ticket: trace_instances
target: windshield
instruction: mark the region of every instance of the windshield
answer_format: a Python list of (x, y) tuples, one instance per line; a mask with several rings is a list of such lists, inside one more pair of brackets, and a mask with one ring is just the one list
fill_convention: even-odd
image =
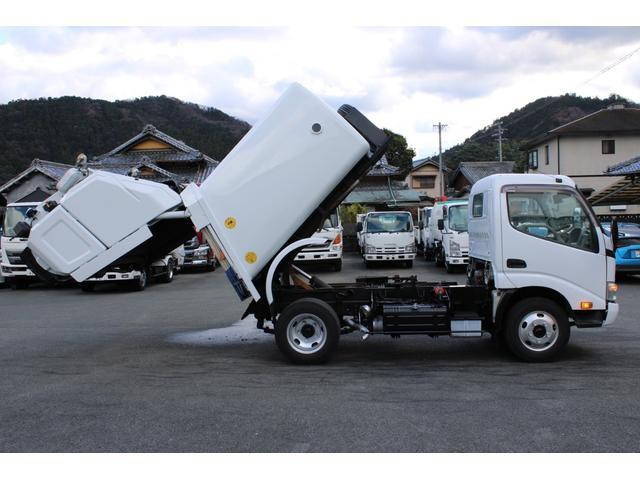
[(513, 227), (521, 232), (547, 240), (573, 247), (595, 252), (598, 252), (598, 243), (594, 227), (587, 210), (577, 194), (566, 190), (544, 189), (526, 190), (507, 193), (508, 214)]
[(413, 230), (411, 214), (402, 212), (404, 213), (379, 213), (371, 214), (367, 217), (366, 224), (366, 229), (367, 233), (387, 233), (410, 232)]
[(325, 219), (322, 229), (327, 229), (338, 228), (339, 226), (337, 213), (334, 211), (335, 212), (331, 213), (327, 219)]
[(449, 228), (454, 231), (461, 232), (466, 232), (468, 229), (468, 205), (458, 205), (449, 207), (448, 212), (448, 216)]
[(14, 228), (18, 222), (25, 220), (26, 216), (26, 212), (33, 206), (13, 206), (7, 207), (5, 215), (4, 224), (4, 231), (3, 235), (9, 237), (15, 236)]

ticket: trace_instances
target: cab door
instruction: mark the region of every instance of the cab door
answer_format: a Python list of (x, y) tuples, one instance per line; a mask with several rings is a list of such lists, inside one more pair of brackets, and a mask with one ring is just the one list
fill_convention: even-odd
[(569, 302), (572, 309), (580, 309), (583, 301), (593, 302), (593, 309), (606, 309), (606, 258), (602, 236), (598, 233), (596, 221), (591, 210), (574, 188), (549, 186), (529, 186), (505, 187), (501, 195), (502, 237), (502, 268), (508, 280), (517, 288), (536, 286), (551, 288), (562, 294)]

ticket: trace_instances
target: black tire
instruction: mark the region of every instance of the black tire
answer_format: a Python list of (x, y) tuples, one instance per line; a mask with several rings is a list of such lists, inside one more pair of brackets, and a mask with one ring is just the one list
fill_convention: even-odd
[(334, 271), (339, 272), (342, 270), (342, 260), (338, 260), (340, 261), (335, 262), (333, 266)]
[[(521, 300), (512, 307), (507, 314), (504, 323), (503, 334), (506, 345), (515, 356), (524, 361), (531, 362), (545, 362), (552, 361), (563, 350), (570, 338), (570, 326), (566, 311), (553, 300), (542, 297), (534, 297)], [(532, 319), (543, 323), (548, 322), (550, 317), (554, 322), (553, 327), (539, 325), (533, 326)], [(523, 341), (523, 337), (532, 339)], [(530, 335), (526, 336), (528, 330)]]
[(405, 261), (405, 267), (410, 269), (413, 268), (413, 260), (408, 260), (410, 261)]
[(366, 260), (364, 260), (364, 263), (365, 269), (370, 269), (371, 267), (371, 263)]
[[(279, 316), (275, 323), (275, 340), (280, 351), (291, 361), (298, 364), (318, 364), (327, 362), (338, 345), (340, 334), (340, 323), (336, 313), (326, 302), (313, 298), (303, 298), (288, 305)], [(307, 338), (311, 343), (308, 347), (299, 342), (298, 338), (304, 342)], [(313, 339), (317, 339), (317, 345), (313, 345)], [(306, 327), (307, 331), (303, 331)]]
[(137, 279), (132, 282), (131, 290), (134, 291), (143, 291), (147, 287), (148, 281), (148, 273), (145, 268), (141, 269), (141, 276)]
[(444, 266), (445, 261), (443, 253), (444, 252), (440, 249), (436, 251), (434, 256), (435, 260), (435, 264), (440, 267)]
[(82, 282), (80, 285), (81, 290), (84, 292), (93, 292), (95, 289), (95, 284), (91, 282)]
[(167, 267), (167, 271), (160, 277), (160, 282), (165, 283), (171, 283), (173, 280), (175, 273), (174, 261), (170, 260)]
[(454, 271), (454, 266), (449, 263), (445, 261), (445, 271), (448, 273), (453, 273)]

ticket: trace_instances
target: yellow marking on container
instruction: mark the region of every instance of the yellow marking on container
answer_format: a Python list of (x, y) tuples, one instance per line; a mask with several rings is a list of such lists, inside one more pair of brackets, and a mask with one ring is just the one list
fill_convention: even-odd
[(227, 217), (224, 222), (224, 224), (226, 228), (231, 229), (235, 228), (235, 227), (237, 223), (236, 219), (233, 217)]
[(256, 262), (257, 260), (257, 256), (255, 252), (251, 251), (250, 251), (245, 254), (245, 261), (250, 264), (252, 264)]

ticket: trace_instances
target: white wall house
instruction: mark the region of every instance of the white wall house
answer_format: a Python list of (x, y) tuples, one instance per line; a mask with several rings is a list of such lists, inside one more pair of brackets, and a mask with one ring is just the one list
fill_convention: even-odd
[[(534, 173), (562, 174), (572, 177), (581, 189), (593, 189), (595, 193), (614, 183), (618, 178), (604, 175), (607, 168), (640, 155), (640, 109), (614, 105), (608, 108), (600, 110), (558, 127), (531, 141), (523, 147), (528, 156), (528, 172)], [(634, 205), (595, 207), (596, 213), (605, 215), (611, 213), (640, 214), (640, 206)]]

